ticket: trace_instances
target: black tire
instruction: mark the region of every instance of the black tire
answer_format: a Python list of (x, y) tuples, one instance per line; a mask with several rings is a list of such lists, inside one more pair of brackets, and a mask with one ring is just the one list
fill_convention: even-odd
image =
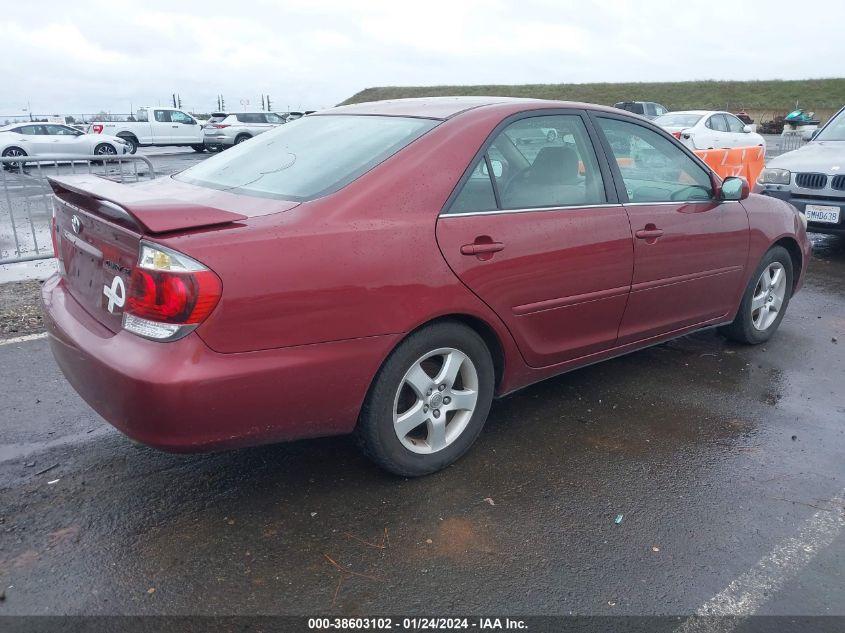
[[(765, 254), (760, 263), (752, 275), (741, 301), (737, 315), (732, 323), (719, 329), (722, 334), (733, 341), (753, 345), (764, 343), (774, 334), (783, 319), (792, 294), (794, 270), (791, 257), (788, 251), (780, 246), (774, 246)], [(785, 281), (784, 296), (775, 318), (765, 329), (758, 329), (754, 323), (755, 310), (752, 309), (752, 302), (756, 294), (760, 294), (761, 289), (760, 282), (764, 271), (774, 264), (779, 264), (783, 267), (785, 274)]]
[(123, 139), (129, 146), (129, 154), (135, 154), (137, 150), (139, 145), (137, 140), (134, 136), (128, 135), (122, 135), (118, 134), (119, 138)]
[(205, 145), (191, 145), (191, 147), (195, 152), (200, 153), (204, 152), (206, 148)]
[[(28, 155), (22, 148), (16, 146), (6, 147), (2, 154), (2, 157), (7, 158), (19, 156), (24, 157)], [(12, 162), (10, 163), (3, 163), (3, 168), (7, 171), (14, 172), (18, 172), (26, 169), (26, 163), (18, 162)]]
[(234, 142), (235, 145), (239, 144), (252, 138), (250, 135), (246, 134), (242, 134), (237, 136)]
[[(356, 440), (365, 454), (377, 464), (389, 472), (406, 477), (417, 477), (438, 471), (457, 461), (471, 446), (484, 426), (493, 399), (495, 378), (491, 354), (483, 339), (471, 328), (457, 322), (442, 322), (427, 326), (412, 334), (395, 349), (382, 366), (374, 380), (361, 411), (355, 433)], [(415, 452), (404, 445), (394, 430), (394, 410), (401, 397), (406, 372), (426, 355), (444, 348), (450, 348), (460, 351), (470, 360), (469, 369), (477, 379), (477, 397), (474, 407), (465, 414), (469, 418), (460, 432), (441, 449), (423, 454)], [(443, 398), (443, 420), (450, 424), (457, 421), (460, 412), (450, 413), (445, 410), (448, 401)], [(449, 385), (443, 393), (461, 393)], [(423, 447), (427, 440), (419, 440)], [(419, 428), (430, 428), (424, 423)], [(462, 384), (457, 389), (466, 389)]]

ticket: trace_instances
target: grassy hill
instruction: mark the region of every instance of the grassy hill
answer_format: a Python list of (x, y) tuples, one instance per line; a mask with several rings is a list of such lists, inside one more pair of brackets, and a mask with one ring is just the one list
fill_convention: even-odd
[(723, 109), (734, 111), (744, 108), (764, 121), (794, 109), (796, 102), (804, 109), (816, 112), (817, 116), (828, 117), (845, 103), (845, 77), (832, 79), (741, 81), (705, 81), (645, 83), (544, 84), (393, 87), (373, 87), (361, 91), (346, 100), (342, 104), (410, 97), (470, 95), (488, 95), (568, 100), (611, 105), (621, 100), (638, 100), (657, 101), (672, 110), (695, 109)]

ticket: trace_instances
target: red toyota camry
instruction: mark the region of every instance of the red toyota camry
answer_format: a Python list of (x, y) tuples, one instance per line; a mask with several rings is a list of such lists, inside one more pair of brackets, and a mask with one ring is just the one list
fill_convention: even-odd
[(577, 103), (491, 98), (431, 98), (341, 106), (289, 123), (170, 177), (138, 185), (122, 185), (92, 176), (55, 178), (55, 240), (61, 271), (44, 285), (43, 298), (53, 353), (71, 384), (110, 424), (143, 443), (173, 451), (197, 451), (353, 432), (365, 452), (385, 469), (406, 476), (429, 474), (457, 460), (479, 435), (494, 398), (554, 375), (713, 325), (744, 344), (765, 342), (779, 326), (792, 295), (800, 288), (811, 252), (802, 216), (786, 202), (750, 194), (744, 179), (721, 179), (678, 141), (647, 120), (613, 109)]

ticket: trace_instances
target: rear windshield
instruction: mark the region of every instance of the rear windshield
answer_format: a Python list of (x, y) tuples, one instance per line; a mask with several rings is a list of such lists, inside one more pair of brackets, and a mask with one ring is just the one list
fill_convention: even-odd
[(214, 156), (174, 176), (178, 180), (201, 186), (248, 195), (299, 201), (308, 200), (337, 191), (391, 156), (440, 123), (429, 119), (379, 116), (325, 115), (302, 118), (272, 130)]
[(654, 121), (655, 124), (666, 127), (691, 127), (697, 124), (703, 115), (695, 114), (689, 114), (671, 113), (657, 117)]
[(212, 114), (208, 121), (211, 122), (215, 123), (223, 121), (228, 115), (224, 113), (214, 113), (216, 114)]

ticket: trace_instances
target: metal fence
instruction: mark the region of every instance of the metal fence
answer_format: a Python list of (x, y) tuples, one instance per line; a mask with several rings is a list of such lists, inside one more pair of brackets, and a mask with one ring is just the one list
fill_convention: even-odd
[(52, 200), (52, 191), (47, 180), (48, 176), (59, 176), (75, 174), (94, 174), (118, 182), (127, 183), (156, 178), (152, 162), (145, 156), (129, 155), (104, 157), (93, 156), (60, 156), (47, 159), (33, 156), (0, 157), (0, 264), (4, 264), (50, 258), (54, 256), (51, 236)]
[(808, 142), (803, 137), (803, 132), (793, 131), (785, 131), (780, 135), (779, 147), (782, 153), (798, 149)]

